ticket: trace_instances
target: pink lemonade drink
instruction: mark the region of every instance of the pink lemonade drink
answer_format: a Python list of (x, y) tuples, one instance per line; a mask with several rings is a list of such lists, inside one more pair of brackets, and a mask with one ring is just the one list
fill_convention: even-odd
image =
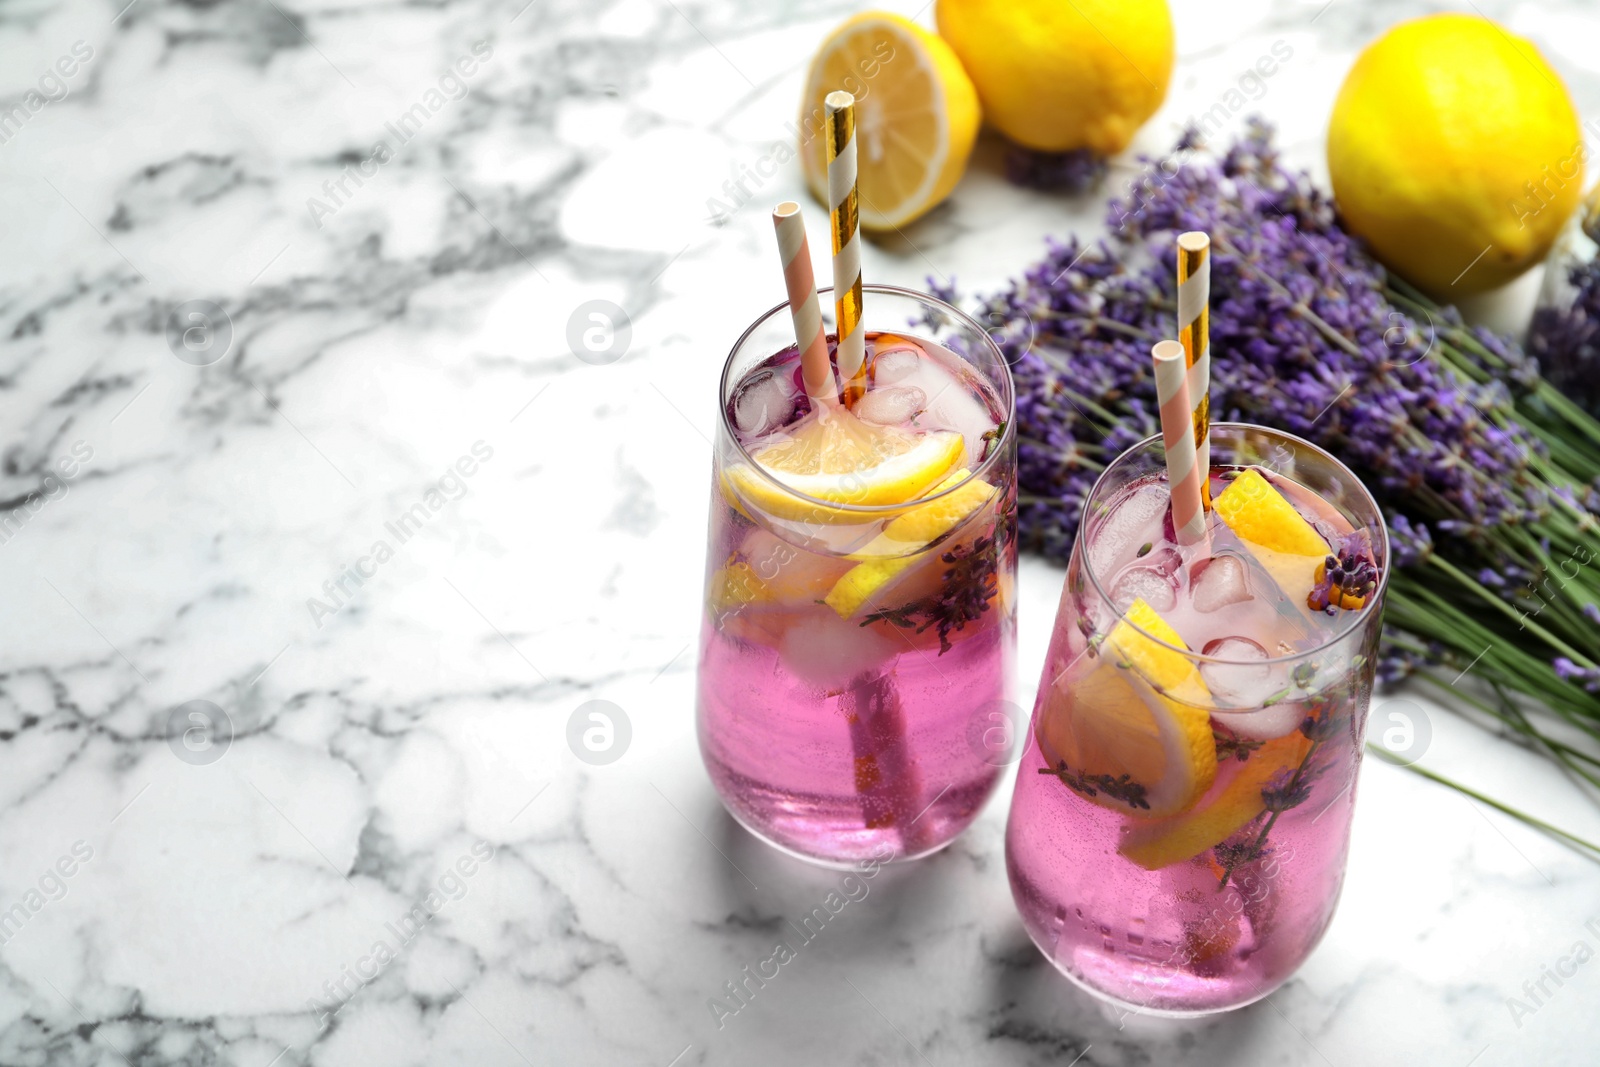
[[(723, 415), (715, 459), (698, 687), (698, 732), (704, 761), (725, 807), (751, 832), (783, 850), (814, 862), (843, 865), (890, 851), (900, 860), (925, 855), (948, 843), (974, 820), (1009, 757), (990, 747), (1007, 696), (1015, 642), (1015, 448), (1010, 371), (978, 324), (930, 297), (884, 286), (867, 286), (866, 390), (850, 407), (809, 401), (784, 306), (775, 309), (752, 326), (730, 356), (722, 383)], [(874, 331), (872, 323), (921, 324), (918, 333)]]
[(1342, 881), (1379, 629), (1389, 547), (1377, 505), (1348, 469), (1310, 443), (1263, 427), (1213, 424), (1208, 538), (1190, 546), (1175, 542), (1161, 439), (1136, 445), (1111, 465), (1091, 492), (1072, 555), (1009, 816), (1006, 859), (1014, 897), (1030, 936), (1054, 964), (1082, 987), (1135, 1011), (1187, 1016), (1239, 1007), (1271, 993), (1309, 956), (1331, 920)]

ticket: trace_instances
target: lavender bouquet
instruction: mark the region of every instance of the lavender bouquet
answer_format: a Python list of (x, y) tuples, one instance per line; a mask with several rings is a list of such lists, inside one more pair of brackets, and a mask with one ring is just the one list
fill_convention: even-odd
[[(1220, 157), (1186, 134), (1169, 159), (1151, 163), (1125, 200), (1111, 203), (1109, 239), (1095, 245), (1051, 243), (1047, 255), (1005, 290), (981, 301), (980, 319), (991, 323), (1016, 376), (1023, 544), (1065, 561), (1086, 494), (1101, 469), (1122, 450), (1160, 428), (1148, 353), (1154, 341), (1175, 335), (1174, 233), (1204, 229), (1213, 243), (1211, 340), (1213, 419), (1258, 422), (1306, 437), (1338, 456), (1365, 480), (1389, 518), (1394, 557), (1380, 677), (1388, 683), (1413, 675), (1600, 789), (1600, 576), (1590, 562), (1600, 503), (1600, 424), (1539, 375), (1536, 363), (1511, 342), (1474, 327), (1385, 272), (1339, 224), (1332, 202), (1306, 176), (1280, 166), (1268, 127), (1257, 125)], [(1597, 847), (1424, 769), (1414, 767), (1593, 853)]]

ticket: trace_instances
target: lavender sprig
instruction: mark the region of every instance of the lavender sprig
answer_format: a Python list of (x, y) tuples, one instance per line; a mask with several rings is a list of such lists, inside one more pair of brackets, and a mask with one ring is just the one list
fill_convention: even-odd
[(1544, 307), (1535, 312), (1528, 335), (1528, 353), (1537, 360), (1546, 379), (1596, 417), (1600, 417), (1600, 262), (1590, 261), (1570, 266), (1567, 279), (1573, 290), (1571, 305)]
[(1082, 193), (1094, 188), (1104, 177), (1108, 169), (1106, 160), (1086, 148), (1060, 153), (1041, 152), (1013, 144), (1007, 147), (1005, 166), (1006, 177), (1015, 184), (1038, 189)]

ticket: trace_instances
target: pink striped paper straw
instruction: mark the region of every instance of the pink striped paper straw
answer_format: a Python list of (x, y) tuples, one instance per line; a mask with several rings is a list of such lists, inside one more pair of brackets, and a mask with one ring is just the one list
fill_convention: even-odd
[[(1177, 237), (1177, 260), (1179, 340), (1184, 349), (1188, 370), (1188, 392), (1194, 407), (1192, 415), (1198, 465), (1202, 472), (1208, 472), (1210, 464), (1210, 425), (1209, 392), (1210, 368), (1209, 339), (1210, 240), (1206, 232), (1188, 231)], [(1208, 511), (1211, 506), (1208, 475), (1202, 474), (1202, 506)]]
[(782, 262), (788, 297), (797, 343), (801, 349), (802, 376), (807, 394), (814, 403), (837, 404), (839, 396), (832, 369), (801, 209), (797, 202), (787, 201), (776, 206), (772, 215)]
[(862, 279), (855, 99), (851, 93), (839, 90), (825, 96), (827, 172), (837, 338), (837, 361), (843, 385), (843, 400), (851, 408), (866, 390), (865, 339)]
[(1184, 348), (1177, 340), (1162, 340), (1153, 347), (1152, 354), (1169, 482), (1174, 527), (1180, 544), (1195, 544), (1204, 538), (1206, 526), (1200, 470), (1198, 465)]

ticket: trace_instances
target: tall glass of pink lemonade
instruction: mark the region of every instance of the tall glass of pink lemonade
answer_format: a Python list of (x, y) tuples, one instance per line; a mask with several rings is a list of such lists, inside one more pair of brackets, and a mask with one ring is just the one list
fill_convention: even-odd
[(891, 850), (902, 860), (924, 855), (944, 846), (970, 824), (995, 785), (1006, 756), (987, 747), (1007, 695), (1015, 643), (1015, 444), (1010, 371), (989, 336), (967, 316), (931, 296), (889, 286), (865, 286), (866, 391), (843, 410), (808, 400), (786, 304), (765, 313), (738, 339), (724, 369), (715, 455), (698, 682), (698, 731), (703, 758), (720, 797), (736, 819), (764, 841), (813, 862), (844, 865)]
[(1186, 1016), (1237, 1008), (1271, 993), (1302, 964), (1328, 928), (1342, 883), (1388, 565), (1388, 545), (1381, 515), (1367, 490), (1339, 460), (1304, 440), (1259, 426), (1212, 424), (1208, 536), (1187, 546), (1174, 538), (1164, 453), (1158, 436), (1135, 446), (1109, 466), (1089, 495), (1073, 549), (1011, 808), (1005, 850), (1014, 897), (1031, 938), (1060, 970), (1092, 993), (1137, 1011)]

